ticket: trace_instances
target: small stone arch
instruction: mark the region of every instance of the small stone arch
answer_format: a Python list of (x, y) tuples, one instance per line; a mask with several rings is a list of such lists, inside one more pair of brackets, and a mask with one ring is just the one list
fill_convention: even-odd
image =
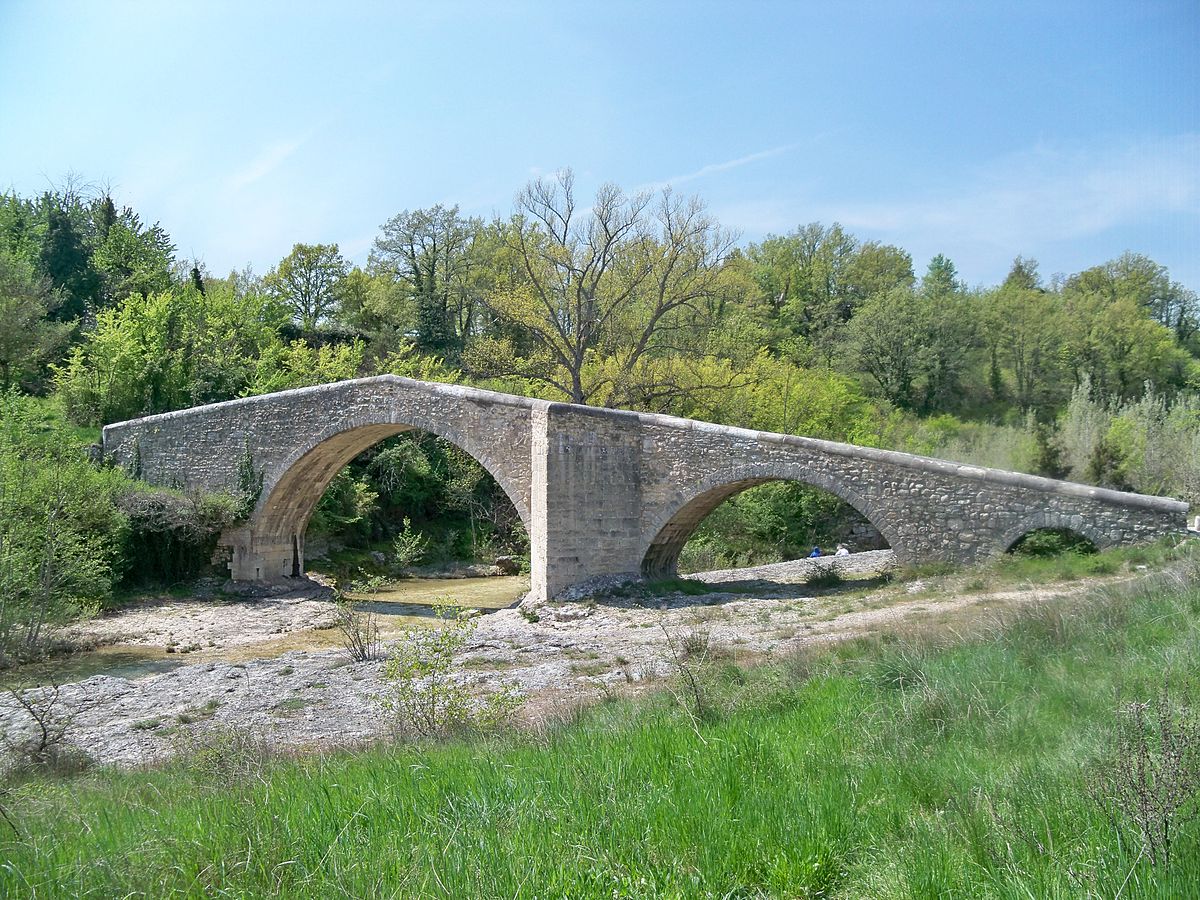
[(997, 553), (1005, 553), (1012, 549), (1019, 541), (1031, 532), (1044, 529), (1065, 530), (1077, 534), (1091, 542), (1097, 550), (1110, 546), (1116, 543), (1107, 533), (1096, 528), (1082, 516), (1077, 514), (1068, 514), (1045, 510), (1021, 519), (1019, 524), (1006, 531), (997, 544)]
[(772, 465), (745, 466), (710, 477), (685, 489), (676, 491), (660, 508), (659, 512), (647, 523), (642, 536), (642, 575), (658, 577), (675, 574), (679, 553), (701, 522), (723, 502), (744, 490), (773, 481), (795, 481), (828, 491), (855, 509), (877, 529), (893, 550), (900, 550), (901, 538), (886, 511), (845, 484), (821, 472), (802, 466)]

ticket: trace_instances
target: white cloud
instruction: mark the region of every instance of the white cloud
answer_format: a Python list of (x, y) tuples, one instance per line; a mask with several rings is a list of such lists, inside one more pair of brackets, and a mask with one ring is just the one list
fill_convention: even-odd
[(922, 168), (915, 178), (861, 201), (862, 188), (852, 182), (827, 179), (801, 186), (793, 184), (773, 196), (728, 200), (713, 209), (722, 222), (757, 240), (769, 233), (781, 234), (807, 222), (839, 223), (858, 236), (895, 244), (911, 252), (918, 267), (937, 252), (949, 255), (967, 279), (989, 282), (1002, 278), (1015, 254), (1033, 256), (1045, 264), (1044, 272), (1071, 271), (1102, 261), (1097, 253), (1117, 255), (1127, 249), (1149, 254), (1186, 284), (1200, 283), (1193, 247), (1200, 239), (1200, 134), (1187, 134), (1098, 146), (1042, 144), (955, 172)]
[(1009, 250), (1044, 242), (1085, 238), (1122, 225), (1130, 225), (1168, 213), (1200, 214), (1200, 135), (1187, 135), (1143, 142), (1097, 151), (1069, 150), (1043, 146), (992, 161), (972, 173), (951, 191), (943, 186), (922, 195), (872, 203), (828, 204), (817, 218), (839, 221), (849, 228), (890, 234), (912, 241), (937, 238), (947, 244), (964, 242), (989, 244)]

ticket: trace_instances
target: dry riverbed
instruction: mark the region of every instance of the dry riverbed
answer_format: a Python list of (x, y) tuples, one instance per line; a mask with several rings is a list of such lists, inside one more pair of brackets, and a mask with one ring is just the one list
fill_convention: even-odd
[[(698, 630), (708, 633), (710, 644), (744, 663), (793, 652), (808, 644), (837, 640), (946, 616), (985, 616), (1013, 605), (1079, 591), (1079, 585), (1037, 591), (967, 589), (926, 594), (921, 584), (885, 585), (869, 576), (892, 562), (883, 550), (837, 560), (845, 575), (863, 579), (821, 589), (806, 584), (814, 567), (830, 565), (830, 559), (692, 576), (711, 585), (711, 592), (652, 592), (643, 587), (617, 590), (602, 599), (542, 607), (536, 622), (516, 608), (487, 609), (513, 603), (528, 585), (515, 577), (404, 584), (394, 597), (373, 597), (385, 640), (404, 627), (433, 623), (427, 603), (440, 595), (483, 610), (469, 645), (455, 661), (459, 676), (484, 692), (505, 683), (517, 685), (528, 697), (522, 715), (529, 723), (552, 718), (572, 706), (614, 692), (636, 690), (670, 673), (668, 641)], [(47, 671), (41, 681), (63, 681), (60, 704), (75, 715), (69, 739), (101, 762), (129, 765), (151, 762), (171, 753), (185, 733), (218, 724), (252, 728), (280, 747), (313, 748), (368, 741), (386, 735), (389, 726), (376, 698), (381, 694), (380, 662), (352, 662), (341, 649), (332, 605), (320, 591), (309, 591), (235, 602), (194, 600), (147, 603), (72, 628), (73, 638), (108, 645)], [(0, 698), (0, 731), (27, 728), (28, 718), (10, 697)], [(88, 675), (79, 658), (103, 673)]]

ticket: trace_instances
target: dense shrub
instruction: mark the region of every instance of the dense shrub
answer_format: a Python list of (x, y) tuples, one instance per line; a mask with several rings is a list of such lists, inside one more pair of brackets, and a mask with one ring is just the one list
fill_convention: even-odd
[(195, 577), (209, 566), (221, 532), (233, 524), (239, 511), (237, 499), (225, 494), (181, 494), (164, 491), (130, 490), (116, 498), (117, 507), (125, 516), (128, 524), (124, 531), (121, 549), (125, 565), (124, 580), (128, 583), (173, 583)]
[(86, 451), (89, 435), (65, 424), (51, 403), (10, 393), (0, 395), (0, 666), (40, 654), (52, 627), (104, 607), (120, 583), (174, 582), (197, 575), (209, 564), (218, 534), (245, 512), (241, 498), (217, 494), (184, 495), (139, 484), (120, 470), (91, 461)]
[(1090, 540), (1068, 529), (1036, 529), (1028, 533), (1015, 543), (1011, 549), (1014, 554), (1039, 557), (1057, 556), (1066, 553), (1091, 554), (1096, 552), (1096, 548)]
[(110, 597), (120, 562), (120, 546), (127, 524), (113, 499), (127, 484), (121, 473), (92, 466), (68, 429), (43, 430), (36, 402), (11, 393), (0, 396), (0, 667), (13, 660), (38, 654), (49, 628), (100, 606)]
[(527, 550), (527, 538), (515, 508), (500, 486), (476, 459), (450, 442), (425, 432), (391, 437), (366, 451), (333, 477), (313, 516), (309, 533), (331, 536), (346, 546), (361, 548), (386, 541), (394, 552), (398, 550), (397, 539), (408, 549), (423, 548), (418, 556), (399, 562), (403, 566), (418, 562), (438, 564), (455, 559), (482, 559), (504, 552), (520, 555)]

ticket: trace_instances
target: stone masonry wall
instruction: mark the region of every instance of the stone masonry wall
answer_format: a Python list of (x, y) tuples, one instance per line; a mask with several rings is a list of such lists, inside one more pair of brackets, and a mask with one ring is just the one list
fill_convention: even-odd
[(639, 571), (640, 558), (634, 560), (641, 523), (642, 493), (640, 483), (642, 445), (640, 431), (625, 413), (564, 404), (550, 404), (546, 410), (546, 439), (544, 512), (547, 532), (545, 596), (552, 597), (579, 580)]

